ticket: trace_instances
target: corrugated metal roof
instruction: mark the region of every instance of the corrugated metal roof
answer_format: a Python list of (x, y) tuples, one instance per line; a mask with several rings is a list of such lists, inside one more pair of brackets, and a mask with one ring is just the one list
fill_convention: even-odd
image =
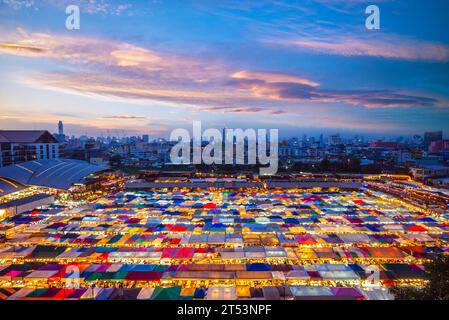
[(0, 196), (1, 196), (15, 192), (24, 189), (25, 187), (24, 185), (16, 181), (12, 181), (8, 179), (0, 177)]
[(0, 177), (1, 177), (13, 180), (25, 185), (32, 185), (60, 189), (67, 189), (87, 176), (94, 173), (108, 169), (108, 167), (93, 165), (85, 161), (66, 159), (61, 159), (59, 160), (48, 160), (32, 161), (0, 168)]

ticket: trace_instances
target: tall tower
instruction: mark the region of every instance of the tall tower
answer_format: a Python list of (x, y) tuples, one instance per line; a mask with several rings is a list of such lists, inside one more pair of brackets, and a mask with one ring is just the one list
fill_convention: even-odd
[(62, 121), (59, 121), (58, 126), (58, 134), (60, 135), (64, 135), (64, 127)]

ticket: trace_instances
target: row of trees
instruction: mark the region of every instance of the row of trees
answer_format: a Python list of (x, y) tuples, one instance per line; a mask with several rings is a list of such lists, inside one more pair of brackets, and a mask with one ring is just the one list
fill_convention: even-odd
[(424, 264), (426, 277), (429, 282), (424, 288), (398, 287), (392, 288), (391, 291), (397, 300), (449, 300), (449, 255), (445, 254), (442, 254), (438, 256), (431, 262)]

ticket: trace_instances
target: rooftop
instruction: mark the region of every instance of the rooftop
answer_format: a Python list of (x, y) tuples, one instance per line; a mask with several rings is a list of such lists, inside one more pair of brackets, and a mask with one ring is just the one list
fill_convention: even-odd
[(417, 168), (419, 168), (419, 169), (436, 170), (444, 170), (449, 169), (449, 167), (445, 166), (437, 165), (424, 165)]
[(44, 130), (0, 130), (0, 143), (39, 143), (37, 142), (44, 143), (59, 143), (48, 131)]
[(1, 196), (15, 192), (19, 191), (25, 188), (26, 187), (22, 184), (16, 181), (12, 181), (12, 180), (0, 177), (0, 196)]
[(47, 160), (31, 161), (0, 168), (0, 178), (16, 181), (22, 184), (53, 188), (56, 189), (69, 189), (73, 184), (78, 182), (89, 175), (98, 172), (108, 169), (107, 167), (103, 166), (93, 165), (85, 161), (66, 159), (61, 159), (57, 160)]
[(46, 194), (37, 194), (35, 195), (19, 199), (14, 200), (6, 203), (0, 204), (0, 209), (5, 208), (14, 207), (30, 203), (51, 197), (52, 196), (50, 196)]

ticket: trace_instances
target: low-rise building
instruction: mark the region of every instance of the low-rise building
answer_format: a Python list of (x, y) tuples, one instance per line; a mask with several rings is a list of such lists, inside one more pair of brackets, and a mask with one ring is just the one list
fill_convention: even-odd
[(24, 162), (38, 160), (51, 160), (59, 158), (59, 142), (48, 131), (42, 130), (38, 131), (32, 130), (0, 130), (0, 167), (23, 163)]
[(432, 185), (439, 187), (448, 188), (449, 188), (449, 178), (440, 178), (438, 179), (432, 179)]
[(38, 207), (50, 204), (55, 201), (55, 197), (50, 195), (44, 194), (38, 194), (32, 196), (11, 201), (0, 205), (0, 217), (8, 217), (23, 213), (24, 212), (32, 210)]
[(425, 166), (411, 167), (410, 171), (414, 179), (422, 181), (426, 179), (432, 178), (443, 177), (449, 176), (449, 167), (436, 165), (429, 165)]

